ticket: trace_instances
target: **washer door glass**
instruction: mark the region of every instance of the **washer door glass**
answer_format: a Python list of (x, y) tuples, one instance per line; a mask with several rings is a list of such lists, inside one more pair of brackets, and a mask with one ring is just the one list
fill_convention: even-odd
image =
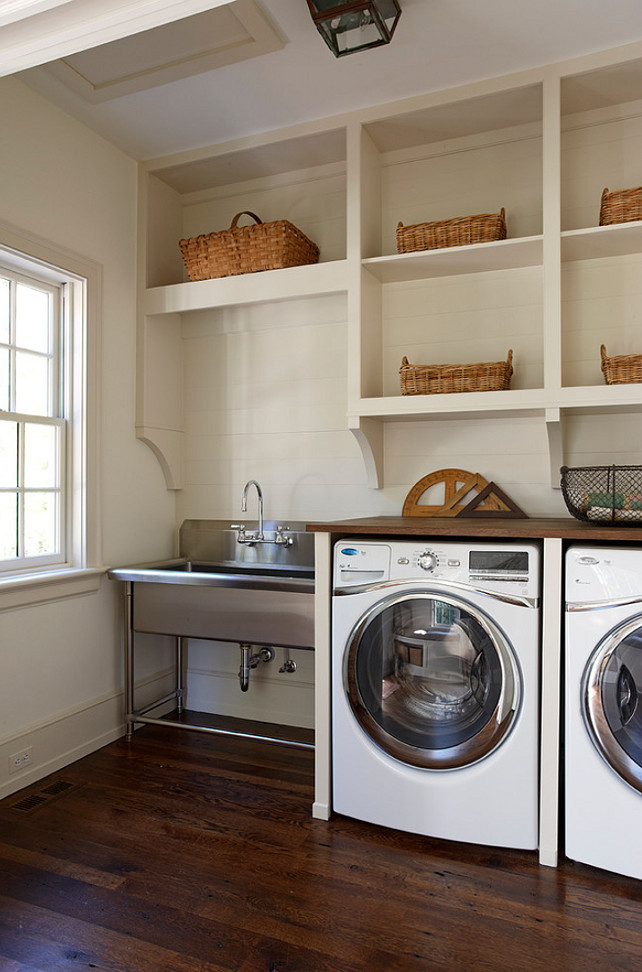
[(642, 792), (642, 619), (638, 617), (620, 626), (612, 632), (598, 645), (587, 666), (583, 686), (584, 714), (591, 735), (600, 753), (617, 773), (634, 788)]
[(376, 605), (354, 628), (345, 656), (344, 684), (354, 716), (375, 743), (392, 756), (406, 764), (433, 769), (451, 769), (471, 764), (487, 756), (505, 739), (516, 719), (520, 698), (520, 680), (516, 661), (507, 640), (492, 621), (476, 608), (458, 599), (422, 591), (393, 596)]

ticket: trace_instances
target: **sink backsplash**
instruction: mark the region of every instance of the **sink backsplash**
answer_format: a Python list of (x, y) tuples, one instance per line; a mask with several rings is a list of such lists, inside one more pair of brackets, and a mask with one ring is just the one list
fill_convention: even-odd
[[(179, 531), (179, 555), (196, 563), (211, 564), (260, 564), (314, 569), (314, 534), (305, 532), (305, 523), (299, 521), (281, 520), (264, 520), (264, 532), (266, 538), (272, 538), (280, 527), (285, 535), (293, 540), (291, 545), (258, 542), (254, 544), (238, 543), (238, 531), (231, 528), (229, 520), (190, 519), (183, 522)], [(254, 521), (251, 517), (239, 520), (252, 528)]]

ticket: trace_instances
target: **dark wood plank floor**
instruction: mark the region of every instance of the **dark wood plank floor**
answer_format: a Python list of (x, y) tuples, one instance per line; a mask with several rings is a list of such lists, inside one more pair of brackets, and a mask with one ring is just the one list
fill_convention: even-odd
[(131, 746), (122, 739), (0, 803), (0, 969), (7, 972), (95, 969), (123, 972), (408, 972), (427, 969), (500, 972), (642, 970), (642, 883), (565, 861), (558, 869), (539, 867), (535, 853), (474, 847), (402, 834), (336, 816), (328, 823), (312, 819), (313, 754), (270, 744), (147, 726), (137, 733)]

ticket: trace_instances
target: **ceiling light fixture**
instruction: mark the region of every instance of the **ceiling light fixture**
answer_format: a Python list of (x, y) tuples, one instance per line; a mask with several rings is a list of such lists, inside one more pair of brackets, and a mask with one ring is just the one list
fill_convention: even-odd
[(340, 2), (333, 0), (307, 0), (312, 19), (328, 46), (337, 57), (389, 43), (402, 13), (398, 0), (351, 0)]

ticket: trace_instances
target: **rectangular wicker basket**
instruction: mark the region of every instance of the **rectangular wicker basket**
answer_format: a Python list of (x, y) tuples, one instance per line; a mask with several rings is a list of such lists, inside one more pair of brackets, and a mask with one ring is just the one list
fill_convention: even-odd
[[(235, 216), (229, 229), (178, 241), (190, 281), (200, 280), (317, 263), (320, 248), (287, 219), (264, 223), (252, 212), (241, 212)], [(244, 214), (255, 220), (255, 224), (239, 227), (238, 220)]]
[(607, 357), (605, 345), (601, 345), (600, 351), (601, 355), (601, 368), (606, 384), (617, 384), (642, 382), (642, 354), (631, 354)]
[(482, 214), (439, 221), (405, 226), (399, 221), (396, 232), (398, 253), (404, 253), (446, 247), (468, 245), (506, 239), (505, 209), (496, 214)]
[(606, 188), (602, 192), (599, 221), (600, 225), (606, 225), (638, 220), (642, 219), (642, 186), (624, 190), (610, 191)]
[(400, 370), (401, 390), (403, 395), (433, 394), (503, 390), (508, 389), (513, 372), (512, 363), (513, 350), (509, 350), (506, 361), (461, 365), (417, 366), (410, 365), (405, 355)]

